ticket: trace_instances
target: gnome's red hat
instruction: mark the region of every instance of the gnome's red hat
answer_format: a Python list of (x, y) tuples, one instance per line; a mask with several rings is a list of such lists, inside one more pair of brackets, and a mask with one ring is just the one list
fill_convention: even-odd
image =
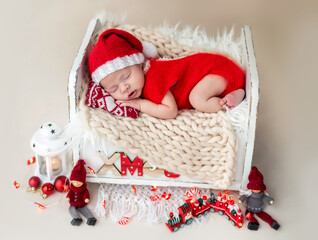
[(85, 164), (86, 164), (84, 160), (80, 159), (74, 167), (71, 173), (70, 180), (73, 181), (71, 180), (79, 181), (83, 183), (86, 183), (86, 171)]
[(92, 79), (95, 83), (99, 85), (100, 81), (107, 76), (115, 71), (123, 69), (127, 67), (142, 63), (145, 61), (145, 57), (150, 58), (155, 58), (157, 54), (156, 48), (152, 44), (148, 43), (143, 43), (131, 34), (125, 31), (117, 29), (108, 29), (101, 34), (96, 44), (93, 48), (89, 56), (88, 63), (89, 69)]
[(264, 191), (266, 190), (266, 186), (263, 181), (263, 179), (264, 179), (262, 174), (255, 166), (253, 167), (252, 167), (251, 171), (248, 177), (249, 181), (247, 188), (251, 190), (259, 190)]

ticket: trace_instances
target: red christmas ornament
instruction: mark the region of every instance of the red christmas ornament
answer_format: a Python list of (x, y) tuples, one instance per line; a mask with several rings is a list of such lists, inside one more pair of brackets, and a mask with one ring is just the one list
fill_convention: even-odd
[(44, 186), (43, 184), (41, 189), (43, 194), (42, 197), (43, 198), (45, 199), (48, 195), (52, 194), (54, 190), (54, 188), (53, 184), (49, 183), (45, 183)]
[(31, 187), (32, 191), (35, 191), (35, 189), (39, 188), (41, 183), (41, 182), (40, 178), (36, 176), (32, 176), (29, 180), (29, 186)]
[(54, 188), (59, 192), (67, 192), (69, 188), (70, 183), (69, 179), (65, 176), (62, 175), (58, 177), (55, 180), (54, 184)]

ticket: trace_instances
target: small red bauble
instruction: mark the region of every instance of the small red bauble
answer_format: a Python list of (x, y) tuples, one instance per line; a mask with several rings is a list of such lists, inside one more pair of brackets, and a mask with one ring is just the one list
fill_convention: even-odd
[(29, 180), (29, 185), (33, 191), (39, 187), (41, 183), (41, 182), (40, 178), (36, 176), (32, 176)]
[(65, 176), (60, 176), (56, 178), (54, 184), (55, 189), (59, 192), (67, 192), (69, 188), (70, 183), (69, 179)]
[(45, 198), (49, 195), (53, 193), (54, 189), (54, 188), (53, 184), (49, 183), (45, 183), (44, 186), (43, 184), (41, 189), (43, 194), (42, 197)]

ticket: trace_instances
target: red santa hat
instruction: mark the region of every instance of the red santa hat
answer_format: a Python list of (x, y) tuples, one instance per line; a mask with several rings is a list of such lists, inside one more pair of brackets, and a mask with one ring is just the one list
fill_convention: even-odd
[(264, 180), (262, 173), (256, 168), (258, 167), (252, 167), (251, 171), (248, 177), (249, 181), (247, 188), (251, 190), (259, 190), (264, 191), (266, 190), (266, 186), (263, 181), (263, 178)]
[(86, 183), (86, 171), (85, 164), (86, 164), (84, 160), (80, 159), (74, 167), (71, 173), (70, 178), (71, 182), (73, 180), (78, 181), (84, 183)]
[(146, 42), (143, 43), (131, 34), (125, 31), (116, 29), (108, 29), (101, 34), (96, 44), (93, 48), (89, 56), (88, 63), (89, 70), (93, 81), (99, 85), (100, 81), (107, 76), (115, 71), (123, 69), (127, 67), (142, 63), (144, 62), (145, 58), (155, 58), (157, 55), (156, 47), (151, 44)]

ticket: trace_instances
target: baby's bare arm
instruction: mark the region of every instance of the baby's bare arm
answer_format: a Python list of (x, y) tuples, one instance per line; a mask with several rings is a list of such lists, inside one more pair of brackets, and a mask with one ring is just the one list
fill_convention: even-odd
[(142, 112), (154, 117), (158, 118), (165, 119), (175, 118), (177, 115), (177, 111), (178, 111), (176, 102), (171, 92), (169, 90), (164, 97), (161, 103), (162, 104), (157, 104), (145, 99), (135, 99), (127, 101), (117, 101), (115, 102), (121, 105), (119, 106), (127, 106), (135, 108), (141, 111)]

